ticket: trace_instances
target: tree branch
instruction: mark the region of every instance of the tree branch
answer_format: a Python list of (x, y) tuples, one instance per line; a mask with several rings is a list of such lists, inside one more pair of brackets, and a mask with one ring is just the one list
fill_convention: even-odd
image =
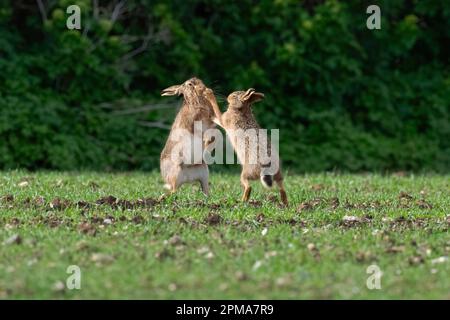
[(152, 122), (143, 121), (139, 121), (138, 123), (143, 126), (153, 128), (158, 128), (170, 130), (171, 126), (164, 123), (160, 121)]
[(93, 16), (95, 20), (98, 20), (99, 14), (98, 0), (93, 0)]
[(37, 0), (37, 2), (41, 16), (43, 22), (45, 22), (47, 19), (47, 15), (45, 7), (42, 1), (43, 0)]
[[(115, 23), (123, 12), (122, 10), (126, 2), (126, 0), (122, 0), (115, 5), (113, 10), (111, 16), (110, 20), (112, 24), (111, 29), (106, 33), (108, 34), (112, 29)], [(88, 52), (92, 52), (99, 46), (104, 43), (105, 39), (103, 38), (94, 43), (93, 43), (89, 49), (88, 48)], [(98, 22), (99, 14), (99, 10), (94, 10), (94, 17)]]
[(148, 45), (150, 41), (154, 35), (151, 28), (149, 26), (147, 34), (143, 39), (141, 46), (124, 55), (121, 59), (123, 61), (124, 61), (128, 60), (141, 53), (147, 50)]
[(111, 20), (113, 24), (118, 18), (122, 12), (121, 12), (124, 5), (126, 1), (127, 0), (122, 0), (124, 1), (121, 1), (115, 6), (111, 16)]
[(159, 104), (155, 105), (152, 105), (144, 106), (136, 108), (120, 110), (114, 112), (113, 114), (116, 115), (125, 115), (138, 113), (164, 109), (170, 109), (175, 107), (175, 103), (174, 105), (166, 104)]

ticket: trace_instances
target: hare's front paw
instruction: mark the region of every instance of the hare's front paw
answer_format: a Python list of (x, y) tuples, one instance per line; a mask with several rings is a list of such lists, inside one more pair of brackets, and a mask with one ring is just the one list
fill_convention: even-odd
[(215, 97), (212, 89), (208, 88), (207, 87), (204, 91), (204, 95), (207, 99), (211, 99)]
[(218, 118), (213, 118), (212, 121), (216, 124), (220, 126), (223, 126), (221, 122)]

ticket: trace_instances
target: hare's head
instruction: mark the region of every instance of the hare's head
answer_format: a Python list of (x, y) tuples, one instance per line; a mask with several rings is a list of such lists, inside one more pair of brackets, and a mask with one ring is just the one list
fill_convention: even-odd
[(187, 101), (198, 100), (198, 97), (202, 95), (206, 87), (202, 81), (195, 77), (186, 81), (180, 85), (174, 85), (163, 90), (161, 94), (162, 96), (166, 96), (183, 95)]
[(239, 109), (250, 106), (254, 103), (260, 101), (264, 98), (264, 94), (259, 92), (256, 92), (256, 90), (252, 88), (251, 88), (246, 91), (237, 91), (233, 92), (227, 97), (227, 101), (229, 105), (230, 108)]

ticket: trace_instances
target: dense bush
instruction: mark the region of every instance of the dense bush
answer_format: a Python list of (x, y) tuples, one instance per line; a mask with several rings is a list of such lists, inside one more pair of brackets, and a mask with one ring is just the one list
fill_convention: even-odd
[[(168, 133), (167, 128), (176, 113), (177, 101), (159, 97), (161, 88), (181, 82), (193, 75), (199, 76), (223, 98), (231, 91), (253, 87), (266, 93), (266, 101), (254, 106), (255, 113), (263, 127), (281, 129), (281, 152), (285, 165), (297, 171), (342, 170), (356, 171), (373, 170), (419, 170), (448, 171), (450, 167), (450, 5), (445, 1), (378, 1), (382, 15), (382, 30), (366, 29), (367, 1), (247, 0), (233, 2), (224, 0), (196, 1), (128, 1), (122, 8), (119, 1), (42, 1), (45, 10), (40, 10), (36, 2), (23, 0), (15, 1), (0, 0), (0, 168), (99, 169), (152, 169), (157, 167), (160, 152)], [(82, 8), (82, 31), (66, 29), (66, 7), (74, 2)]]

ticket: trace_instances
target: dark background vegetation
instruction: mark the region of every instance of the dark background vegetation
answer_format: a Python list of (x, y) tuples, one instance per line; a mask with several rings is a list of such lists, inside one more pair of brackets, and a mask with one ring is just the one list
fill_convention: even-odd
[[(323, 1), (277, 0), (143, 1), (42, 0), (41, 11), (36, 0), (0, 0), (0, 168), (121, 170), (136, 169), (150, 170), (158, 167), (159, 155), (181, 100), (159, 97), (160, 90), (196, 75), (215, 90), (224, 109), (223, 97), (234, 90), (254, 87), (267, 94), (265, 102), (255, 105), (254, 111), (262, 127), (281, 129), (280, 149), (285, 165), (298, 172), (329, 170), (356, 171), (392, 171), (396, 170), (449, 172), (450, 164), (450, 63), (450, 3), (446, 1)], [(66, 6), (77, 3), (82, 9), (82, 31), (66, 30)], [(369, 4), (381, 5), (382, 29), (374, 31), (366, 29), (366, 9)]]

